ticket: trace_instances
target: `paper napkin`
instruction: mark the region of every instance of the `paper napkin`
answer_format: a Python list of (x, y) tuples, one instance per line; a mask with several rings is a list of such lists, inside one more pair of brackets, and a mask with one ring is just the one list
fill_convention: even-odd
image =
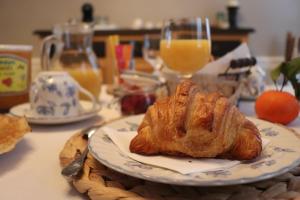
[[(166, 156), (161, 155), (153, 156), (147, 156), (131, 153), (129, 149), (130, 141), (137, 135), (137, 131), (118, 131), (111, 128), (105, 127), (101, 129), (104, 131), (104, 132), (114, 143), (120, 150), (121, 152), (136, 161), (147, 164), (159, 167), (164, 168), (184, 174), (190, 174), (198, 172), (206, 172), (227, 169), (237, 165), (241, 162), (239, 161), (235, 161), (223, 159), (200, 159), (186, 158)], [(264, 143), (268, 143), (266, 140)]]
[[(250, 51), (248, 45), (245, 43), (243, 43), (235, 49), (228, 53), (222, 57), (214, 61), (209, 63), (202, 69), (197, 73), (202, 74), (208, 74), (217, 75), (225, 72), (230, 64), (231, 60), (236, 59), (244, 58), (248, 58), (251, 57)], [(247, 69), (231, 69), (227, 72), (240, 72), (245, 70)]]

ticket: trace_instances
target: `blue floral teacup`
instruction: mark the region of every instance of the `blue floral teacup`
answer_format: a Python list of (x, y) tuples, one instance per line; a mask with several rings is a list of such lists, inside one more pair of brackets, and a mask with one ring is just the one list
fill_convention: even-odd
[[(84, 112), (92, 111), (96, 106), (96, 100), (94, 96), (88, 91), (82, 87), (66, 72), (47, 71), (39, 73), (33, 82), (31, 86), (30, 93), (30, 113), (35, 117), (50, 117), (48, 118), (57, 117), (70, 117), (77, 116)], [(89, 110), (84, 110), (80, 104), (79, 95), (79, 91), (91, 99), (92, 105)]]

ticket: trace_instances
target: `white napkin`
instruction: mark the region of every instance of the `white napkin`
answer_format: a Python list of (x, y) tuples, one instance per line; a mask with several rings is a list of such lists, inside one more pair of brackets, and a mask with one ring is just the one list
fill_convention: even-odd
[[(230, 168), (240, 163), (240, 161), (234, 161), (222, 159), (201, 159), (185, 158), (165, 156), (160, 155), (156, 156), (145, 156), (133, 153), (131, 153), (129, 149), (130, 141), (137, 135), (137, 131), (119, 131), (106, 127), (101, 128), (104, 132), (114, 143), (120, 150), (122, 153), (135, 160), (139, 162), (151, 165), (156, 166), (178, 172), (182, 174), (191, 174), (197, 172), (206, 172), (219, 170), (226, 169)], [(264, 141), (264, 146), (269, 142)]]
[[(236, 59), (244, 58), (248, 58), (251, 57), (250, 51), (247, 44), (245, 43), (243, 43), (235, 49), (228, 53), (222, 57), (214, 61), (207, 64), (203, 69), (199, 70), (198, 74), (209, 74), (216, 75), (222, 73), (224, 73), (230, 64), (231, 60)], [(229, 72), (238, 72), (246, 70), (247, 69), (230, 69)]]
[[(214, 61), (209, 63), (202, 69), (195, 74), (194, 76), (194, 80), (201, 79), (203, 75), (207, 76), (208, 75), (216, 75), (224, 73), (228, 68), (230, 64), (231, 60), (235, 59), (246, 58), (250, 58), (251, 54), (248, 46), (246, 43), (242, 43), (242, 44), (233, 50), (222, 57)], [(261, 93), (264, 89), (265, 84), (266, 72), (257, 64), (250, 69), (251, 73), (247, 78), (247, 79), (242, 80), (247, 82), (245, 86), (248, 86), (241, 91), (241, 96), (244, 97), (249, 98), (254, 97)], [(244, 68), (232, 69), (231, 68), (226, 72), (231, 73), (237, 73), (244, 72), (248, 70), (248, 68)]]

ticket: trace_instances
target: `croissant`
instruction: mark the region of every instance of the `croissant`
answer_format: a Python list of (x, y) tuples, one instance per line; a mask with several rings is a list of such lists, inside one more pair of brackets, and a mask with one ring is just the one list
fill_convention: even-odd
[(138, 129), (138, 133), (132, 140), (130, 144), (130, 151), (134, 153), (146, 155), (152, 155), (161, 154), (177, 156), (188, 156), (196, 158), (215, 158), (213, 157), (241, 160), (248, 160), (253, 159), (262, 153), (262, 143), (259, 131), (255, 125), (250, 121), (233, 105), (231, 105), (227, 98), (223, 97), (220, 93), (201, 93), (197, 85), (188, 80), (179, 84), (176, 89), (175, 94), (170, 97), (156, 101), (155, 104), (149, 107)]

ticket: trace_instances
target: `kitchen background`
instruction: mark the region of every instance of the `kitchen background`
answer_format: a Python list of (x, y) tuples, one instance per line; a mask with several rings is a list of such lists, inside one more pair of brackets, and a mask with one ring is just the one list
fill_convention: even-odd
[[(209, 16), (215, 22), (216, 13), (222, 11), (226, 13), (226, 0), (96, 0), (92, 1), (74, 0), (53, 0), (49, 1), (45, 0), (0, 0), (0, 25), (1, 29), (0, 38), (0, 43), (34, 44), (35, 48), (34, 54), (38, 57), (40, 48), (37, 37), (32, 34), (34, 30), (41, 29), (50, 29), (53, 24), (64, 22), (71, 18), (81, 18), (81, 6), (86, 2), (93, 3), (95, 16), (108, 16), (109, 22), (121, 27), (130, 27), (136, 18), (142, 18), (145, 22), (150, 21), (154, 24), (159, 23), (162, 19), (174, 17), (197, 16)], [(271, 56), (275, 57), (283, 55), (285, 47), (285, 40), (287, 31), (291, 31), (296, 35), (300, 36), (300, 28), (299, 24), (300, 14), (300, 0), (240, 0), (239, 23), (241, 27), (248, 27), (253, 28), (257, 31), (250, 36), (250, 47), (255, 56), (260, 56), (267, 57)]]

